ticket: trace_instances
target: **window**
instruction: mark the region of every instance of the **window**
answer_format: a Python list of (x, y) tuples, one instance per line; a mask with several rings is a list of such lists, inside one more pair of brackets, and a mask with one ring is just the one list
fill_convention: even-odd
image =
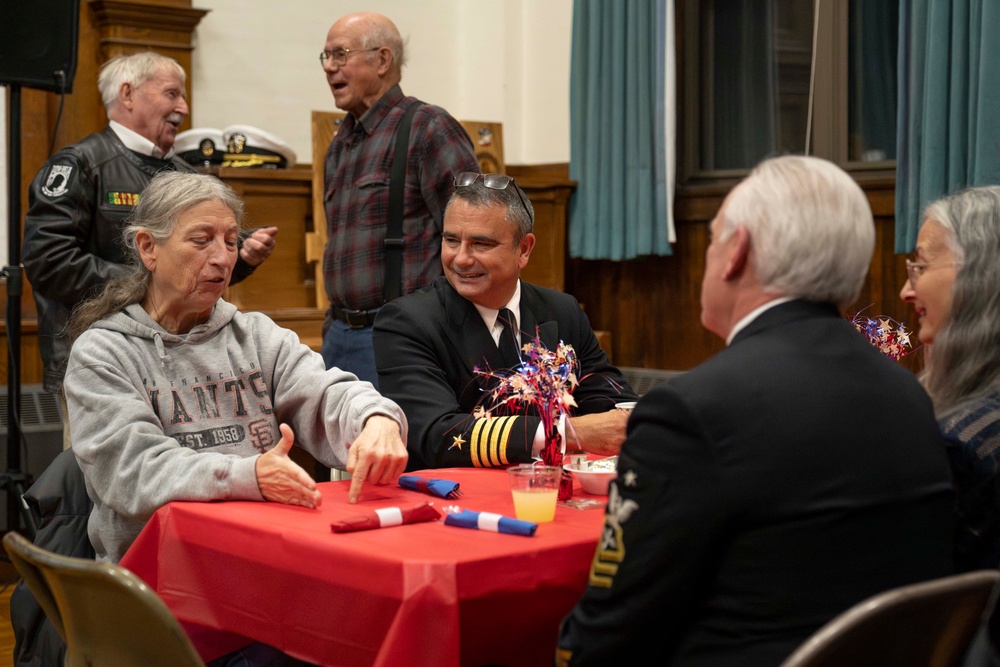
[[(809, 136), (812, 154), (830, 159), (851, 170), (891, 174), (895, 157), (896, 65), (899, 0), (686, 0), (681, 9), (684, 105), (681, 114), (683, 181), (736, 177), (768, 155), (804, 152)], [(810, 76), (815, 76), (811, 126), (809, 122)], [(816, 56), (813, 64), (814, 25), (819, 25), (815, 40)]]

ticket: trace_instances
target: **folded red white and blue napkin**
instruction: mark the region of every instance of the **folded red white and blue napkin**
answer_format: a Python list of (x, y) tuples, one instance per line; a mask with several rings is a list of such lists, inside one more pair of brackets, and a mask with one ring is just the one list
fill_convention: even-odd
[(430, 479), (424, 478), (414, 475), (404, 475), (399, 477), (398, 482), (400, 487), (412, 490), (426, 492), (441, 498), (455, 499), (461, 495), (459, 488), (459, 483), (450, 480), (440, 479)]
[(417, 505), (402, 507), (389, 507), (381, 508), (336, 521), (331, 524), (331, 530), (336, 533), (360, 531), (401, 525), (405, 524), (438, 520), (441, 516), (440, 512), (429, 503), (425, 502)]
[(444, 521), (446, 525), (526, 536), (533, 536), (538, 526), (537, 523), (510, 518), (499, 514), (487, 512), (476, 512), (468, 510), (463, 510), (459, 512), (447, 514)]

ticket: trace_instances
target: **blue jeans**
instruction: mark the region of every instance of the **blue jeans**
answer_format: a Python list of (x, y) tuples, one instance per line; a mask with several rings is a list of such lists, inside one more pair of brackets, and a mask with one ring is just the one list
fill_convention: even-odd
[(372, 383), (378, 390), (378, 378), (375, 364), (373, 342), (373, 331), (371, 327), (353, 329), (345, 323), (328, 316), (324, 324), (325, 329), (322, 346), (322, 355), (327, 369), (334, 367), (356, 374), (359, 379)]

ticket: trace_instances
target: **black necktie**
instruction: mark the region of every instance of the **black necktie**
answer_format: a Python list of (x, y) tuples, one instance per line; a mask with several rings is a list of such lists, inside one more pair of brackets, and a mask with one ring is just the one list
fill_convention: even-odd
[(503, 362), (505, 367), (512, 369), (520, 365), (520, 361), (515, 333), (516, 321), (511, 310), (504, 308), (499, 311), (497, 320), (502, 324), (503, 328), (500, 335), (499, 344), (499, 348)]

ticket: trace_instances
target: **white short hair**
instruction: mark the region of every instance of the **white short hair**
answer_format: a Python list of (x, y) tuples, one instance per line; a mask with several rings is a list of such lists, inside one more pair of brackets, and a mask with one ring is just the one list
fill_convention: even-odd
[(179, 75), (182, 83), (186, 81), (186, 73), (179, 63), (170, 57), (164, 56), (151, 51), (147, 51), (133, 54), (117, 56), (109, 60), (102, 66), (98, 76), (98, 86), (105, 109), (109, 109), (118, 99), (122, 84), (129, 83), (136, 88), (154, 77), (158, 72), (165, 68), (171, 69)]
[(785, 156), (764, 160), (731, 194), (721, 221), (720, 239), (724, 240), (740, 225), (749, 231), (756, 275), (766, 291), (818, 302), (831, 302), (842, 308), (854, 302), (868, 273), (875, 242), (874, 222), (866, 196), (854, 180), (834, 163), (814, 157)]

